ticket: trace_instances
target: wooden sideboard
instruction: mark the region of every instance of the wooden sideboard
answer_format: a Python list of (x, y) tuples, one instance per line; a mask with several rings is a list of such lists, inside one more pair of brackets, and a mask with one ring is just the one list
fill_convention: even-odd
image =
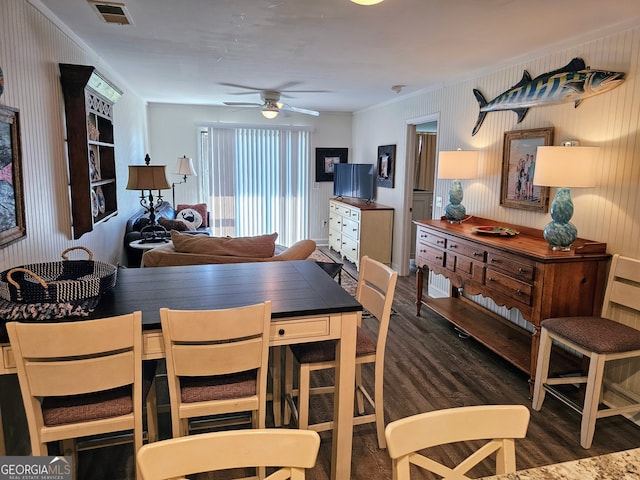
[[(467, 334), (486, 346), (529, 375), (532, 386), (536, 369), (541, 321), (546, 318), (561, 316), (587, 316), (600, 314), (610, 256), (606, 251), (606, 244), (577, 238), (569, 252), (551, 251), (540, 230), (469, 216), (463, 223), (452, 224), (445, 220), (416, 220), (416, 303), (418, 316), (422, 305), (429, 307)], [(533, 333), (463, 297), (463, 293), (491, 298), (498, 305), (519, 310), (524, 318), (533, 325)], [(423, 280), (425, 271), (443, 275), (451, 282), (451, 296), (446, 298), (423, 298)], [(519, 231), (518, 235), (509, 237), (477, 234), (472, 231), (473, 227), (497, 225)], [(558, 365), (572, 358), (558, 352)]]

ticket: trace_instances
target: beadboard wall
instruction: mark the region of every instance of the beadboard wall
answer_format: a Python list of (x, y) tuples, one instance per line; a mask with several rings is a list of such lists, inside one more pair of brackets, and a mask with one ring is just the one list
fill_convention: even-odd
[[(608, 243), (608, 252), (640, 258), (640, 47), (640, 25), (623, 26), (615, 32), (600, 32), (573, 45), (559, 46), (552, 51), (544, 51), (491, 70), (389, 103), (358, 112), (354, 117), (354, 151), (357, 156), (375, 158), (376, 145), (397, 144), (396, 189), (378, 189), (377, 201), (396, 208), (394, 232), (393, 267), (405, 272), (410, 241), (407, 237), (411, 215), (408, 211), (410, 190), (402, 187), (411, 184), (413, 161), (406, 148), (411, 125), (427, 119), (438, 119), (438, 150), (472, 149), (480, 151), (480, 171), (477, 179), (463, 181), (465, 206), (468, 214), (542, 229), (550, 220), (550, 214), (500, 207), (501, 171), (504, 131), (546, 127), (555, 127), (555, 144), (567, 139), (578, 139), (583, 145), (599, 146), (598, 185), (593, 189), (572, 189), (575, 212), (572, 220), (581, 237)], [(574, 57), (582, 57), (591, 68), (625, 72), (628, 76), (623, 84), (612, 91), (587, 99), (576, 109), (572, 103), (531, 108), (523, 121), (518, 124), (516, 113), (509, 111), (489, 113), (477, 135), (470, 135), (480, 110), (472, 89), (479, 89), (489, 101), (517, 83), (527, 69), (532, 77), (563, 67)], [(635, 373), (640, 362), (627, 362), (611, 372), (612, 378), (631, 391), (640, 394), (640, 373)], [(475, 300), (525, 328), (533, 329), (516, 310), (506, 310), (478, 296)], [(449, 283), (440, 276), (431, 276), (429, 288), (433, 296), (447, 295)], [(436, 181), (434, 198), (440, 196), (446, 206), (450, 181)], [(640, 328), (640, 319), (621, 314), (619, 320)], [(440, 218), (443, 208), (436, 208), (432, 218)]]
[[(144, 102), (128, 89), (125, 82), (85, 45), (63, 26), (51, 21), (39, 1), (3, 0), (0, 4), (0, 65), (4, 74), (4, 90), (0, 103), (19, 109), (20, 117), (22, 157), (27, 237), (0, 249), (0, 271), (26, 263), (58, 260), (62, 251), (71, 246), (80, 245), (90, 248), (96, 259), (113, 263), (121, 262), (124, 225), (128, 216), (138, 208), (136, 193), (125, 190), (128, 164), (142, 164), (146, 148), (146, 111)], [(77, 240), (72, 240), (64, 123), (64, 107), (59, 78), (58, 63), (92, 64), (123, 90), (124, 94), (114, 108), (114, 114), (119, 214)]]

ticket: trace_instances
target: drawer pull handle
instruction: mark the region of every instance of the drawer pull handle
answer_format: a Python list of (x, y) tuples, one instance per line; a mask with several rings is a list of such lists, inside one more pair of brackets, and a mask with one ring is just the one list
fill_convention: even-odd
[(487, 280), (490, 282), (495, 282), (495, 279), (492, 277), (491, 277)]
[(450, 248), (456, 248), (459, 247), (455, 244), (450, 244)]
[(522, 274), (526, 273), (526, 270), (523, 268), (519, 268), (518, 271), (521, 275)]
[(495, 262), (496, 264), (496, 260), (493, 258), (491, 258), (490, 263), (494, 264)]
[(283, 336), (285, 334), (285, 330), (281, 328), (281, 329), (278, 330), (278, 334), (281, 336)]
[(522, 296), (524, 293), (524, 292), (518, 289), (517, 291), (516, 289), (516, 292), (518, 296)]
[(441, 260), (444, 258), (441, 256), (436, 256), (435, 259), (437, 260)]
[(444, 240), (438, 240), (437, 239), (436, 244), (443, 244), (445, 243)]
[(483, 254), (482, 253), (474, 252), (473, 255), (475, 257), (481, 257)]

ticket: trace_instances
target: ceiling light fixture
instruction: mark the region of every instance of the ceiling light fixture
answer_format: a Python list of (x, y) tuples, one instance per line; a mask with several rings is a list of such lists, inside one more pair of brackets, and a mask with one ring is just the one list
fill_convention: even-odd
[(267, 102), (264, 106), (261, 111), (263, 116), (268, 119), (274, 119), (278, 116), (279, 110), (279, 109), (277, 105), (270, 102)]
[(374, 5), (382, 2), (384, 0), (350, 0), (354, 3), (361, 5), (366, 5), (366, 6), (370, 5)]

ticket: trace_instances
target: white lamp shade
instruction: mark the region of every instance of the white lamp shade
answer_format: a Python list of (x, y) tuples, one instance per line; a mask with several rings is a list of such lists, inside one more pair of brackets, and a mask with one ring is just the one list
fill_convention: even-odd
[(177, 159), (177, 162), (173, 174), (187, 176), (197, 176), (191, 159), (184, 156)]
[(555, 187), (595, 187), (596, 179), (595, 170), (598, 147), (568, 146), (542, 146), (537, 148), (533, 183), (537, 185)]
[(170, 189), (171, 187), (166, 179), (165, 165), (131, 165), (128, 167), (129, 173), (126, 189), (131, 190), (157, 190)]
[(443, 179), (469, 179), (477, 177), (478, 171), (479, 156), (478, 151), (469, 151), (457, 150), (455, 151), (440, 151), (438, 159), (438, 178)]

